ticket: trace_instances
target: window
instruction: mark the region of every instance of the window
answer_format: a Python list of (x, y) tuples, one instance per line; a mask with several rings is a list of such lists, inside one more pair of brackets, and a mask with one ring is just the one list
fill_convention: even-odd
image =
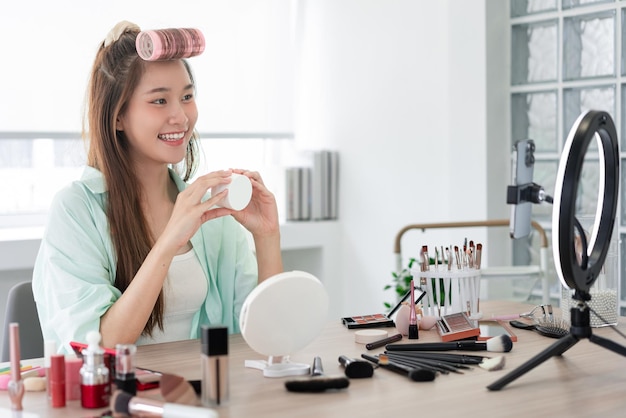
[[(612, 116), (621, 139), (621, 149), (625, 146), (626, 86), (620, 76), (626, 75), (626, 1), (529, 0), (511, 0), (510, 28), (511, 32), (511, 125), (512, 141), (531, 137), (536, 143), (534, 181), (543, 186), (548, 194), (553, 195), (556, 174), (563, 146), (570, 129), (580, 114), (590, 109), (606, 111)], [(587, 154), (580, 184), (578, 204), (582, 215), (595, 213), (599, 172), (597, 146), (593, 142)], [(619, 254), (620, 272), (626, 269), (626, 179), (622, 173), (620, 205), (616, 227), (621, 242)], [(547, 229), (551, 229), (551, 206), (534, 205), (533, 216)], [(622, 315), (626, 310), (626, 277), (622, 275), (621, 292)], [(622, 171), (626, 160), (623, 152), (621, 157)]]
[[(3, 180), (0, 184), (0, 194), (6, 197), (0, 200), (0, 228), (10, 228), (43, 225), (49, 204), (57, 191), (80, 177), (83, 170), (86, 157), (84, 143), (78, 134), (61, 133), (51, 134), (31, 133), (9, 134), (0, 132), (0, 176)], [(200, 162), (196, 175), (225, 168), (244, 168), (260, 172), (266, 184), (275, 195), (281, 216), (284, 220), (284, 170), (286, 162), (295, 160), (300, 153), (296, 150), (291, 134), (274, 134), (268, 137), (257, 137), (253, 135), (233, 134), (228, 136), (223, 134), (200, 134), (201, 141), (200, 152)]]
[(292, 124), (294, 65), (293, 19), (295, 3), (281, 0), (249, 0), (217, 1), (179, 0), (174, 8), (168, 0), (144, 0), (108, 3), (97, 6), (73, 0), (38, 1), (17, 4), (0, 16), (0, 39), (14, 39), (18, 33), (21, 41), (3, 44), (3, 56), (14, 57), (4, 68), (0, 84), (0, 189), (3, 197), (0, 201), (0, 228), (43, 224), (49, 203), (58, 189), (80, 177), (85, 161), (85, 148), (80, 137), (82, 106), (90, 68), (98, 46), (112, 27), (121, 20), (130, 20), (144, 29), (176, 27), (195, 27), (202, 30), (206, 40), (206, 48), (203, 54), (189, 60), (196, 78), (198, 107), (200, 114), (197, 128), (202, 134), (205, 159), (200, 172), (234, 166), (261, 170), (265, 180), (280, 200), (284, 181), (281, 169), (293, 148)]

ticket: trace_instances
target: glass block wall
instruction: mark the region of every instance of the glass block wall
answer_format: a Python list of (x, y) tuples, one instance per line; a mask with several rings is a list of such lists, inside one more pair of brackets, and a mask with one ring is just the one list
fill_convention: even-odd
[[(589, 110), (604, 110), (612, 116), (619, 134), (621, 159), (620, 206), (616, 223), (616, 233), (619, 239), (619, 263), (621, 275), (621, 313), (626, 316), (626, 210), (626, 152), (626, 72), (626, 0), (510, 0), (511, 60), (511, 77), (510, 92), (512, 141), (528, 138), (535, 140), (535, 164), (533, 180), (544, 187), (547, 194), (553, 195), (557, 169), (563, 146), (570, 129), (580, 114)], [(599, 167), (597, 147), (593, 142), (585, 158), (576, 209), (581, 216), (595, 213), (599, 183)], [(533, 205), (533, 217), (549, 231), (551, 227), (551, 205)]]

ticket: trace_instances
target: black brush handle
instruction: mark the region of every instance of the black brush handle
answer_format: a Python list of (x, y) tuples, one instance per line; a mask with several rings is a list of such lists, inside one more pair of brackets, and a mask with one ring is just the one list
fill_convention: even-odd
[(343, 389), (349, 387), (349, 379), (345, 377), (316, 377), (314, 378), (291, 380), (285, 381), (285, 388), (291, 392), (321, 392), (332, 389)]
[(442, 361), (434, 359), (414, 356), (407, 356), (400, 353), (388, 353), (389, 358), (395, 362), (414, 363), (412, 364), (423, 365), (428, 366), (432, 368), (435, 368), (439, 371), (457, 372), (459, 368), (468, 370), (472, 368), (468, 365), (446, 361)]
[(405, 344), (389, 344), (386, 346), (386, 350), (391, 351), (449, 351), (453, 350), (476, 351), (483, 351), (487, 350), (486, 342), (466, 341), (457, 341), (453, 342), (429, 343)]
[(442, 353), (435, 353), (416, 351), (393, 351), (386, 354), (392, 353), (397, 356), (401, 356), (410, 358), (427, 359), (460, 364), (469, 364), (476, 365), (482, 363), (486, 357), (484, 356), (476, 356), (460, 354)]
[(366, 348), (369, 350), (375, 349), (381, 347), (382, 347), (388, 344), (399, 341), (402, 339), (402, 334), (399, 333), (388, 337), (369, 343), (366, 344)]
[(376, 364), (380, 367), (408, 377), (410, 380), (417, 381), (433, 381), (436, 376), (436, 372), (432, 370), (420, 367), (410, 367), (395, 363), (391, 362), (387, 364), (381, 364), (378, 358), (365, 354), (361, 354), (362, 358), (366, 359)]

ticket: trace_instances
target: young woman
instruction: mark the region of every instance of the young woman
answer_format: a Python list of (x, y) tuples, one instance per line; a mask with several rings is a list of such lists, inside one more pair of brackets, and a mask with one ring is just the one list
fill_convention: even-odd
[[(89, 142), (88, 161), (82, 178), (59, 192), (52, 205), (46, 230), (34, 269), (33, 284), (44, 339), (56, 341), (60, 351), (70, 352), (69, 341), (85, 342), (87, 332), (97, 330), (102, 334), (102, 346), (113, 347), (119, 343), (145, 344), (199, 337), (199, 326), (206, 324), (222, 324), (237, 333), (239, 312), (248, 293), (261, 281), (282, 271), (278, 218), (275, 197), (266, 189), (259, 173), (238, 169), (218, 171), (199, 176), (191, 185), (187, 181), (195, 171), (197, 139), (194, 129), (198, 114), (194, 97), (194, 80), (186, 60), (144, 61), (138, 55), (134, 44), (140, 28), (125, 21), (115, 27), (99, 49), (91, 72), (84, 135)], [(230, 182), (231, 173), (243, 174), (252, 181), (253, 191), (250, 204), (240, 211), (216, 207), (228, 191), (207, 198), (210, 188)], [(244, 226), (252, 235), (257, 254), (251, 251)]]

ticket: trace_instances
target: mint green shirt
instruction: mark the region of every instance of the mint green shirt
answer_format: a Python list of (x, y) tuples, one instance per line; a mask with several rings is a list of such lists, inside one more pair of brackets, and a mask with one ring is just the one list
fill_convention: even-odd
[[(58, 192), (52, 203), (46, 228), (35, 264), (33, 276), (33, 291), (36, 302), (44, 340), (54, 340), (60, 352), (71, 352), (70, 341), (86, 342), (86, 336), (89, 331), (99, 331), (101, 317), (122, 294), (114, 285), (116, 269), (116, 254), (110, 235), (108, 221), (105, 211), (108, 194), (102, 172), (88, 166), (80, 179)], [(193, 317), (190, 339), (199, 338), (200, 325), (219, 324), (228, 326), (231, 333), (239, 333), (239, 316), (244, 300), (258, 282), (258, 270), (255, 256), (249, 244), (246, 230), (229, 215), (205, 222), (191, 239), (193, 249), (200, 262), (208, 283), (208, 292), (202, 308)], [(175, 172), (169, 171), (180, 191), (187, 186)]]

